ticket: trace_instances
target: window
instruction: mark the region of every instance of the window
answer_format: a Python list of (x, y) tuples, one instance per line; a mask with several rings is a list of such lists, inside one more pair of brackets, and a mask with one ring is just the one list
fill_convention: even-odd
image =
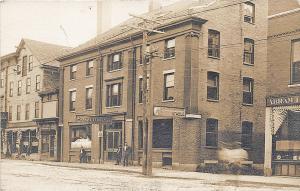
[(253, 23), (255, 22), (255, 6), (254, 4), (250, 2), (246, 2), (244, 5), (244, 22)]
[(249, 64), (253, 65), (254, 63), (254, 40), (246, 38), (244, 40), (244, 64)]
[(219, 100), (219, 74), (215, 72), (208, 72), (207, 75), (207, 99), (210, 100)]
[(253, 124), (252, 122), (244, 121), (242, 123), (242, 129), (241, 140), (241, 144), (242, 148), (251, 148), (252, 142), (252, 138)]
[(122, 54), (120, 53), (115, 53), (109, 56), (108, 57), (109, 61), (108, 59), (108, 65), (107, 68), (108, 66), (107, 70), (109, 71), (112, 71), (117, 70), (122, 68), (122, 64), (121, 60)]
[(14, 83), (11, 81), (9, 84), (9, 96), (12, 97), (13, 95), (13, 89)]
[(94, 60), (91, 60), (87, 62), (86, 65), (86, 76), (94, 75), (93, 74), (94, 69), (93, 71), (94, 65)]
[(36, 91), (40, 91), (40, 75), (36, 75)]
[(165, 41), (165, 47), (164, 56), (165, 60), (167, 58), (171, 58), (175, 57), (175, 39), (170, 39)]
[(217, 147), (218, 145), (218, 121), (217, 119), (213, 119), (209, 118), (208, 120), (207, 118), (206, 125), (206, 146)]
[(26, 80), (26, 94), (29, 94), (31, 89), (31, 80), (32, 79), (28, 78)]
[(143, 148), (143, 121), (138, 121), (138, 148), (141, 149)]
[(22, 80), (18, 81), (18, 85), (17, 94), (19, 97), (21, 95), (22, 87), (22, 81), (20, 81)]
[(148, 63), (150, 62), (151, 53), (150, 50), (150, 45), (148, 45), (146, 46), (145, 55), (145, 62)]
[(92, 109), (92, 101), (93, 87), (88, 87), (90, 88), (86, 88), (86, 109)]
[(17, 105), (17, 120), (20, 120), (21, 116), (21, 105)]
[(27, 56), (23, 56), (22, 65), (22, 76), (26, 76), (27, 74)]
[[(139, 103), (142, 103), (143, 101), (143, 78), (139, 78)], [(149, 89), (149, 77), (147, 77), (147, 92)]]
[(8, 120), (11, 121), (12, 121), (12, 106), (9, 106), (8, 111)]
[(76, 79), (77, 65), (72, 65), (70, 68), (70, 80), (72, 80)]
[(173, 120), (171, 119), (156, 119), (158, 120), (153, 120), (153, 138), (152, 145), (153, 143), (153, 148), (166, 149), (170, 149), (172, 148), (173, 128)]
[(175, 91), (174, 88), (174, 73), (167, 73), (169, 74), (164, 74), (164, 87), (163, 100), (174, 100)]
[(26, 104), (25, 107), (25, 120), (29, 120), (30, 110), (30, 104)]
[(21, 74), (21, 66), (19, 65), (17, 65), (16, 68), (17, 75)]
[(106, 101), (106, 105), (107, 107), (120, 106), (121, 104), (121, 95), (122, 97), (121, 90), (121, 83), (117, 83), (113, 84), (107, 85), (107, 93), (106, 91), (107, 96)]
[(4, 86), (4, 71), (1, 71), (0, 76), (1, 74), (0, 79), (0, 88), (3, 88)]
[(253, 79), (245, 77), (243, 79), (243, 103), (246, 104), (253, 104)]
[(291, 79), (291, 83), (294, 84), (300, 84), (300, 39), (292, 41), (292, 64)]
[(28, 70), (28, 71), (32, 71), (33, 69), (33, 57), (31, 54), (29, 57)]
[(69, 111), (75, 111), (76, 96), (76, 90), (72, 90), (71, 92), (70, 90), (70, 99), (69, 97), (70, 101), (69, 106)]
[(208, 55), (209, 57), (220, 58), (220, 32), (213, 30), (208, 30)]
[(39, 102), (37, 102), (39, 101), (35, 102), (35, 118), (39, 118), (39, 114), (40, 110), (39, 106)]

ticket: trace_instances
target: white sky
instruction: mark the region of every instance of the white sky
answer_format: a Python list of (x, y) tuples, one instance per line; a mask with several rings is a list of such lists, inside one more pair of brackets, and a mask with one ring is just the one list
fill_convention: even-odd
[[(0, 0), (0, 54), (1, 56), (15, 51), (15, 46), (17, 46), (22, 38), (26, 38), (68, 46), (76, 46), (90, 39), (96, 35), (96, 0)], [(114, 2), (112, 10), (113, 14), (112, 19), (112, 25), (115, 25), (129, 18), (128, 13), (142, 13), (148, 10), (148, 0), (109, 0)], [(179, 0), (161, 0), (163, 6)], [(67, 36), (63, 33), (66, 32)]]

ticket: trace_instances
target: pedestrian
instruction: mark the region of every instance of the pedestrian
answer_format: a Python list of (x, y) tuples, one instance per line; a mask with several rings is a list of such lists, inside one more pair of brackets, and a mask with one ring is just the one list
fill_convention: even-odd
[(123, 149), (123, 166), (128, 166), (128, 160), (130, 153), (130, 148), (127, 144), (127, 142), (125, 142)]
[(84, 146), (81, 146), (80, 153), (80, 163), (84, 163), (85, 162), (86, 152), (84, 148), (82, 147)]
[(121, 161), (122, 157), (122, 145), (119, 145), (116, 153), (116, 164), (114, 165), (119, 165)]

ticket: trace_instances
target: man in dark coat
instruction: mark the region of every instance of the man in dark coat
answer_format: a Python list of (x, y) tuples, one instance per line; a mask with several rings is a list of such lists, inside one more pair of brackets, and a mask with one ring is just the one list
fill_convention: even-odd
[(114, 165), (119, 165), (121, 161), (122, 157), (122, 145), (119, 145), (116, 153), (116, 164)]
[(127, 144), (127, 142), (125, 142), (123, 149), (123, 166), (128, 166), (128, 160), (130, 153), (130, 148)]
[(80, 163), (82, 163), (87, 162), (85, 160), (86, 156), (86, 152), (84, 148), (82, 147), (84, 146), (81, 146), (80, 153)]

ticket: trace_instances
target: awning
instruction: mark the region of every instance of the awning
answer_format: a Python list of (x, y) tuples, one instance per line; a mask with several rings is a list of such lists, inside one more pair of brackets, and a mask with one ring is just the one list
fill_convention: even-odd
[(22, 131), (35, 130), (38, 128), (36, 127), (27, 127), (25, 128), (9, 128), (5, 129), (4, 128), (5, 132), (14, 131), (12, 132)]
[(300, 111), (300, 106), (287, 106), (283, 107), (275, 107), (273, 108), (272, 117), (272, 133), (274, 136), (277, 132), (282, 126), (287, 119), (288, 113), (289, 112), (296, 112)]

